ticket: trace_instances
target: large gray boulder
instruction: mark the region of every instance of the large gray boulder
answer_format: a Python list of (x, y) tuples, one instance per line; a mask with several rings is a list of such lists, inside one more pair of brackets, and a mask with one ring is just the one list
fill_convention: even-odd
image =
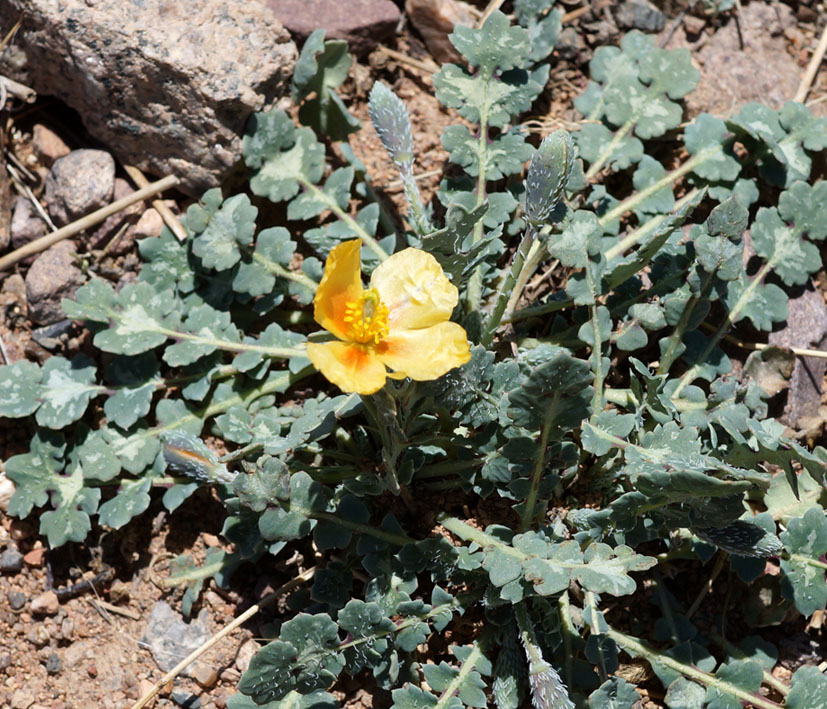
[(286, 30), (265, 5), (253, 2), (147, 0), (0, 0), (0, 36), (4, 36), (25, 9), (24, 21), (13, 42), (26, 55), (23, 66), (0, 66), (2, 71), (31, 85), (41, 94), (56, 96), (78, 111), (91, 135), (107, 144), (121, 161), (156, 175), (174, 173), (184, 181), (184, 190), (197, 195), (229, 174), (241, 153), (241, 136), (249, 114), (272, 106), (279, 98), (287, 94), (297, 51)]

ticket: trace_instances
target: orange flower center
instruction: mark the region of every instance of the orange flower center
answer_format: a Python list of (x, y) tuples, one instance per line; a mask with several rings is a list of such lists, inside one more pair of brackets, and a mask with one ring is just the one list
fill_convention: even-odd
[(378, 344), (388, 335), (388, 318), (389, 312), (387, 306), (381, 302), (379, 294), (374, 288), (364, 290), (357, 300), (347, 302), (343, 321), (348, 324), (350, 338), (355, 342), (365, 344), (371, 343)]

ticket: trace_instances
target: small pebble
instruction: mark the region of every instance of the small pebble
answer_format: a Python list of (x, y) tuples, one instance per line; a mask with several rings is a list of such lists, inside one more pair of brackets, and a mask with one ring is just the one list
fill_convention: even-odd
[(218, 672), (215, 668), (203, 663), (198, 663), (197, 667), (191, 675), (200, 686), (206, 689), (213, 687), (218, 681)]
[(12, 658), (10, 654), (6, 653), (0, 655), (0, 671), (3, 671), (10, 666), (12, 662)]
[(48, 228), (44, 220), (37, 212), (29, 199), (21, 195), (17, 197), (14, 203), (10, 227), (11, 243), (12, 247), (16, 249), (47, 234)]
[(62, 662), (59, 656), (55, 653), (51, 653), (46, 661), (45, 666), (46, 670), (48, 674), (53, 675), (59, 674), (62, 670)]
[(171, 693), (170, 698), (178, 705), (187, 709), (199, 709), (201, 705), (200, 697), (191, 693), (180, 690), (173, 690)]
[(35, 568), (40, 568), (43, 564), (46, 550), (43, 548), (36, 548), (26, 553), (23, 558), (26, 565)]
[(216, 547), (220, 546), (221, 542), (217, 536), (209, 533), (203, 533), (202, 536), (205, 545), (209, 547)]
[(38, 623), (30, 630), (27, 636), (28, 641), (37, 647), (43, 647), (49, 643), (50, 639), (50, 634), (48, 629), (45, 625)]
[(140, 239), (159, 236), (163, 228), (164, 224), (162, 217), (154, 208), (148, 208), (141, 216), (135, 226), (134, 235), (136, 239)]
[(18, 572), (22, 569), (24, 561), (24, 556), (17, 549), (11, 548), (0, 553), (0, 572), (10, 573), (14, 573)]
[(70, 150), (64, 141), (55, 133), (43, 124), (34, 124), (33, 131), (32, 145), (33, 151), (47, 167), (51, 167), (56, 160), (69, 154)]
[(10, 591), (8, 594), (8, 599), (11, 609), (17, 611), (24, 607), (26, 602), (26, 596), (24, 593), (17, 591)]
[(31, 609), (34, 614), (39, 615), (55, 615), (59, 609), (59, 601), (55, 591), (47, 591), (37, 596), (31, 603)]

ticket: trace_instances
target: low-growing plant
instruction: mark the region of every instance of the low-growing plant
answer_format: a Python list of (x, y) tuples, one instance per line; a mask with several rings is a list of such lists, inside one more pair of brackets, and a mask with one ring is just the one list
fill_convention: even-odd
[[(188, 614), (207, 577), (224, 586), (233, 571), (312, 547), (319, 561), (309, 589), (287, 599), (291, 613), (253, 659), (230, 707), (338, 707), (332, 690), (343, 673), (358, 678), (395, 707), (631, 707), (641, 698), (629, 673), (619, 673), (621, 653), (647, 661), (668, 707), (823, 707), (827, 678), (815, 667), (800, 667), (786, 684), (772, 674), (778, 650), (760, 635), (717, 634), (728, 608), (714, 607), (707, 627), (696, 625), (673, 576), (710, 574), (705, 564), (729, 565), (745, 622), (755, 628), (824, 610), (826, 598), (825, 450), (800, 446), (770, 414), (770, 396), (749, 373), (778, 365), (779, 350), (752, 352), (740, 377), (733, 370), (727, 338), (734, 329), (756, 338), (787, 319), (789, 293), (822, 267), (819, 244), (827, 235), (827, 182), (813, 176), (813, 159), (827, 148), (827, 122), (792, 101), (777, 110), (750, 103), (727, 119), (701, 114), (685, 125), (680, 101), (699, 81), (687, 50), (665, 51), (639, 31), (594, 52), (587, 89), (574, 101), (583, 118), (577, 132), (554, 131), (535, 148), (519, 121), (544, 89), (562, 14), (547, 0), (514, 0), (515, 23), (496, 10), (480, 29), (457, 27), (450, 38), (468, 65), (445, 64), (434, 77), (436, 97), (463, 118), (441, 135), (450, 163), (433, 204), (424, 204), (415, 177), (416, 152), (406, 105), (382, 82), (370, 92), (369, 116), (402, 181), (408, 206), (405, 227), (380, 200), (346, 138), (361, 127), (335, 92), (351, 62), (343, 45), (312, 34), (297, 64), (293, 92), (302, 126), (281, 110), (254, 115), (243, 143), (252, 196), (211, 190), (187, 211), (185, 244), (168, 232), (140, 243), (141, 277), (119, 290), (96, 276), (63, 306), (68, 317), (87, 323), (107, 364), (100, 371), (86, 355), (0, 367), (1, 415), (35, 418), (31, 450), (4, 463), (17, 488), (9, 512), (23, 518), (40, 509), (40, 529), (53, 547), (86, 539), (92, 520), (115, 530), (147, 510), (156, 487), (172, 511), (201, 486), (212, 486), (227, 508), (223, 534), (234, 551), (210, 550), (203, 568), (181, 557), (170, 583), (186, 585), (183, 608)], [(266, 202), (286, 205), (286, 226), (256, 222)]]

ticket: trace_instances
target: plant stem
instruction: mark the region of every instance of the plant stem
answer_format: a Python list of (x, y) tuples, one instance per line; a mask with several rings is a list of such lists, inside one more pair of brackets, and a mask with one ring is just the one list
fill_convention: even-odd
[(599, 218), (599, 223), (604, 226), (632, 210), (657, 191), (671, 184), (684, 175), (690, 172), (699, 165), (714, 157), (723, 149), (720, 144), (699, 153), (665, 176), (651, 185), (625, 199)]
[(280, 264), (267, 258), (259, 252), (255, 251), (251, 254), (252, 258), (273, 274), (281, 278), (291, 280), (305, 287), (314, 292), (318, 288), (318, 283), (305, 274), (300, 272), (296, 272), (284, 267)]
[[(478, 151), (478, 172), (475, 208), (479, 207), (486, 199), (486, 174), (488, 146), (488, 81), (483, 81), (481, 85), (483, 94), (481, 98), (481, 108), (479, 124)], [(479, 309), (482, 295), (482, 283), (481, 266), (478, 266), (471, 275), (466, 293), (466, 303), (470, 313)], [(474, 226), (472, 238), (472, 244), (476, 244), (482, 239), (484, 222), (481, 218)]]
[(388, 254), (381, 246), (376, 239), (367, 232), (357, 221), (341, 208), (334, 199), (316, 185), (309, 181), (303, 176), (295, 176), (298, 181), (320, 201), (324, 202), (330, 211), (349, 226), (364, 243), (381, 261), (387, 258)]
[(692, 383), (709, 355), (722, 339), (726, 332), (738, 318), (742, 310), (749, 302), (753, 292), (768, 274), (775, 264), (775, 259), (771, 259), (760, 269), (758, 273), (744, 290), (715, 333), (709, 341), (698, 359), (699, 363), (694, 365), (684, 373), (671, 396), (673, 400), (678, 398), (685, 387)]
[[(543, 243), (537, 238), (532, 244), (529, 251), (524, 265), (521, 270), (506, 306), (505, 315), (503, 319), (507, 321), (510, 316), (515, 310), (529, 279), (536, 270), (540, 262), (547, 253), (543, 247)], [(558, 262), (556, 260), (549, 269), (549, 273)]]
[(485, 645), (486, 635), (483, 635), (483, 637), (473, 643), (473, 647), (471, 653), (465, 658), (459, 671), (441, 694), (436, 704), (432, 705), (438, 709), (444, 709), (455, 704), (452, 701), (454, 695), (458, 693), (463, 683), (479, 661), (485, 657), (483, 647)]
[(494, 308), (490, 316), (487, 324), (481, 336), (480, 343), (486, 347), (493, 338), (494, 333), (500, 324), (510, 295), (524, 268), (528, 255), (537, 236), (536, 228), (532, 225), (528, 225), (525, 230), (520, 244), (515, 254), (510, 268), (503, 282), (497, 297)]
[(531, 523), (536, 516), (535, 509), (539, 493), (539, 489), (545, 466), (546, 449), (548, 444), (548, 439), (553, 421), (553, 417), (547, 416), (542, 428), (539, 441), (537, 447), (536, 455), (529, 493), (526, 499), (519, 530), (521, 532), (527, 531)]
[[(610, 262), (630, 249), (642, 241), (659, 227), (665, 220), (669, 218), (669, 214), (655, 215), (649, 219), (642, 225), (628, 234), (605, 252), (607, 262)], [(700, 191), (698, 188), (694, 188), (685, 195), (675, 202), (673, 211), (677, 211), (686, 204), (694, 199)]]
[(399, 172), (402, 182), (405, 196), (409, 207), (409, 212), (411, 224), (418, 236), (423, 237), (434, 230), (428, 218), (422, 201), (420, 192), (414, 174), (412, 161), (398, 164)]
[(734, 697), (745, 704), (751, 705), (760, 709), (780, 709), (780, 705), (756, 693), (749, 692), (694, 667), (683, 663), (650, 647), (646, 644), (609, 626), (607, 634), (613, 640), (630, 655), (644, 658), (651, 664), (659, 664), (703, 685), (714, 688), (720, 692)]

